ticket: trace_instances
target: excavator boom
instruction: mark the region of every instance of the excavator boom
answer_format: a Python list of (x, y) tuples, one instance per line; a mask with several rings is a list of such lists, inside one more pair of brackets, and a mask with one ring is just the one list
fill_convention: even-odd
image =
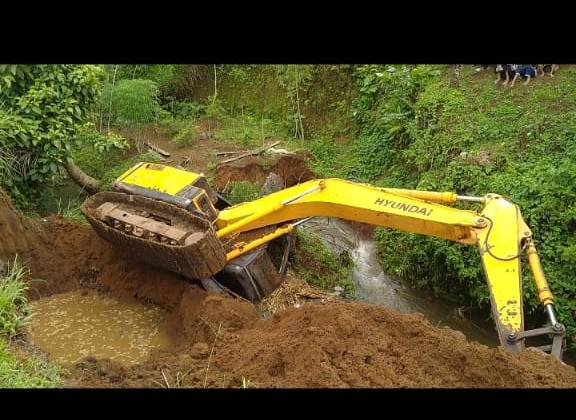
[[(524, 330), (523, 314), (521, 254), (529, 245), (532, 250), (529, 257), (542, 304), (551, 312), (550, 322), (559, 333), (549, 330), (544, 331), (561, 337), (563, 330), (555, 318), (553, 310), (553, 297), (549, 289), (533, 244), (531, 231), (522, 218), (519, 208), (498, 195), (489, 194), (481, 198), (467, 200), (485, 203), (481, 212), (457, 209), (440, 204), (457, 202), (459, 196), (453, 193), (443, 193), (380, 188), (338, 179), (313, 180), (257, 199), (222, 210), (216, 222), (219, 228), (218, 235), (223, 236), (297, 219), (314, 216), (332, 217), (436, 237), (478, 246), (487, 282), (489, 287), (494, 319), (501, 343), (511, 351), (521, 351), (524, 347), (524, 341), (516, 339)], [(287, 225), (278, 229), (288, 230)]]

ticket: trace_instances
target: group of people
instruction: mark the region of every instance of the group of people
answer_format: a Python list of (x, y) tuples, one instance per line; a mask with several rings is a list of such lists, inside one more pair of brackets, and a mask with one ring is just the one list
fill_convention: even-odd
[(483, 65), (481, 69), (494, 68), (497, 75), (497, 78), (494, 83), (497, 84), (501, 82), (505, 86), (513, 87), (519, 77), (525, 79), (524, 85), (527, 85), (531, 79), (540, 76), (545, 76), (547, 73), (550, 77), (554, 77), (554, 73), (559, 69), (559, 64), (497, 64), (495, 65)]

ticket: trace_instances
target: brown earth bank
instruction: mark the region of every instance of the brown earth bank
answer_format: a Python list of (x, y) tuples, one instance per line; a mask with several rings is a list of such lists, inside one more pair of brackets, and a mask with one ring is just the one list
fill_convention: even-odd
[(461, 333), (445, 328), (436, 328), (420, 315), (400, 314), (372, 305), (327, 299), (310, 299), (307, 303), (278, 312), (267, 320), (261, 319), (255, 306), (247, 302), (208, 293), (177, 275), (150, 267), (109, 246), (88, 227), (57, 217), (34, 221), (23, 218), (14, 209), (0, 192), (0, 258), (8, 260), (17, 252), (32, 270), (30, 299), (80, 288), (92, 288), (117, 297), (134, 297), (144, 302), (160, 305), (168, 310), (167, 327), (175, 339), (171, 350), (153, 351), (148, 361), (130, 368), (108, 360), (84, 359), (73, 367), (66, 379), (65, 386), (86, 387), (436, 387), (576, 387), (576, 370), (540, 352), (528, 351), (516, 355), (467, 341)]
[(228, 184), (233, 181), (249, 181), (260, 185), (264, 184), (265, 180), (271, 172), (277, 174), (282, 178), (285, 187), (289, 187), (315, 178), (314, 173), (308, 168), (307, 161), (310, 157), (303, 153), (296, 153), (294, 154), (288, 154), (266, 155), (262, 157), (248, 157), (225, 164), (218, 165), (216, 169), (215, 182), (215, 187), (221, 190), (225, 189)]

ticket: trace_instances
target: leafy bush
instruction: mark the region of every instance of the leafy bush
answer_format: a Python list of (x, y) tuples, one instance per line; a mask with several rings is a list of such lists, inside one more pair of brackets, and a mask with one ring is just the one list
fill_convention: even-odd
[(0, 186), (9, 191), (16, 203), (21, 206), (25, 205), (36, 186), (59, 175), (61, 169), (72, 149), (72, 144), (81, 126), (92, 117), (92, 112), (101, 84), (102, 69), (97, 66), (77, 65), (0, 65), (0, 148), (3, 158), (2, 170), (10, 169), (9, 176), (0, 178)]
[(76, 138), (76, 147), (83, 147), (92, 148), (94, 152), (99, 154), (112, 153), (115, 151), (121, 151), (129, 149), (129, 144), (127, 140), (118, 134), (111, 132), (104, 134), (97, 131), (92, 123), (88, 123), (79, 129)]
[(109, 117), (113, 125), (122, 126), (126, 126), (157, 121), (161, 117), (162, 109), (159, 104), (158, 95), (159, 92), (156, 83), (150, 80), (138, 79), (120, 80), (114, 86), (110, 83), (106, 84), (102, 93), (100, 106), (104, 113), (103, 120), (106, 121)]
[[(140, 64), (132, 65), (118, 65), (117, 80), (126, 79), (144, 79), (151, 80), (156, 83), (159, 89), (160, 97), (162, 103), (167, 103), (176, 99), (180, 100), (190, 98), (195, 87), (202, 78), (204, 74), (204, 65), (184, 65), (162, 64)], [(109, 68), (111, 74), (114, 68)]]
[(197, 102), (193, 101), (186, 101), (184, 102), (175, 102), (171, 107), (171, 111), (175, 118), (182, 119), (198, 118), (204, 114), (205, 106)]
[(206, 116), (210, 118), (217, 118), (215, 119), (221, 118), (227, 116), (227, 113), (222, 102), (218, 97), (210, 96), (207, 101), (208, 104), (205, 109), (206, 111)]
[(185, 121), (183, 125), (182, 123), (179, 128), (177, 133), (173, 136), (172, 140), (181, 145), (182, 146), (188, 146), (192, 145), (197, 138), (198, 134), (198, 127), (193, 122), (189, 121)]
[(259, 186), (253, 183), (246, 181), (232, 181), (228, 186), (226, 191), (224, 193), (229, 201), (233, 204), (238, 204), (244, 202), (251, 201), (259, 197), (260, 190)]

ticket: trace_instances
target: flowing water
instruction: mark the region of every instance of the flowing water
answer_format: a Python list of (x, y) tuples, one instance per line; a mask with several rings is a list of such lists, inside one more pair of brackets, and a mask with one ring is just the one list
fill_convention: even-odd
[[(379, 263), (376, 247), (371, 234), (372, 228), (366, 229), (366, 225), (360, 225), (356, 228), (352, 224), (336, 219), (319, 217), (310, 220), (301, 227), (316, 233), (330, 249), (338, 253), (345, 251), (349, 252), (354, 264), (352, 276), (357, 292), (356, 299), (378, 305), (400, 312), (409, 313), (417, 312), (422, 314), (434, 325), (438, 327), (448, 327), (454, 330), (461, 331), (469, 340), (493, 347), (499, 346), (497, 333), (490, 314), (469, 308), (462, 308), (452, 304), (431, 298), (429, 293), (409, 287), (402, 281), (389, 276), (384, 273)], [(576, 366), (576, 355), (572, 352), (565, 352), (563, 359), (565, 363)], [(528, 343), (528, 346), (550, 344), (549, 340), (543, 339)]]
[(355, 284), (357, 292), (356, 299), (381, 306), (400, 312), (409, 313), (417, 312), (421, 313), (436, 326), (445, 326), (462, 332), (470, 339), (486, 345), (494, 346), (498, 345), (498, 339), (494, 328), (488, 314), (475, 312), (446, 303), (431, 299), (427, 293), (407, 287), (402, 281), (385, 274), (379, 264), (376, 247), (371, 237), (370, 231), (355, 228), (350, 224), (337, 219), (321, 218), (314, 218), (301, 227), (311, 231), (319, 235), (327, 246), (337, 252), (348, 251), (354, 263), (352, 278)]
[(70, 365), (87, 356), (112, 360), (128, 365), (138, 363), (147, 359), (151, 350), (167, 348), (170, 344), (170, 339), (162, 324), (165, 314), (162, 309), (155, 307), (147, 307), (138, 302), (119, 300), (91, 291), (84, 290), (55, 295), (32, 302), (30, 306), (32, 316), (27, 329), (32, 341), (43, 350), (48, 353), (51, 360), (62, 365)]

